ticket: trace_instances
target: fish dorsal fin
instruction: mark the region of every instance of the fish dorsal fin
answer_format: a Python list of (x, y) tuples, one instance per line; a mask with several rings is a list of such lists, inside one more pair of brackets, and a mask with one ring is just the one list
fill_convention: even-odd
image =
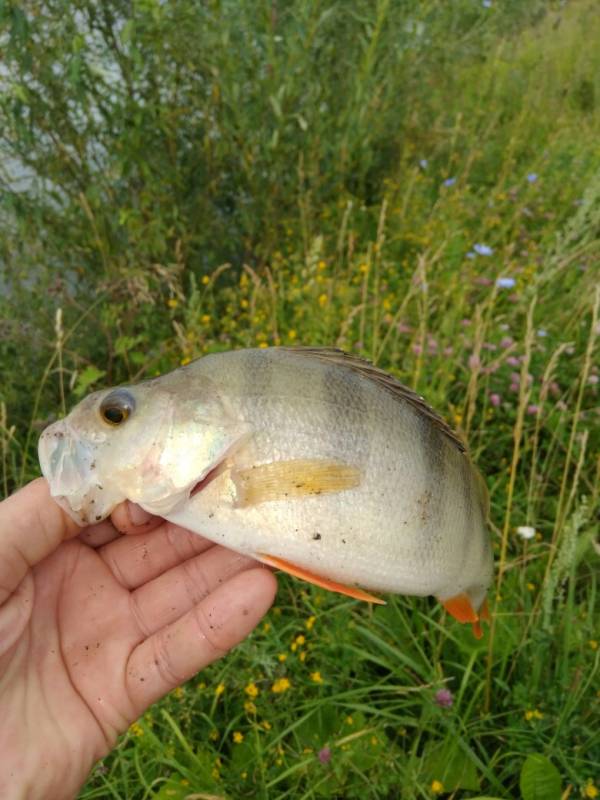
[(424, 398), (402, 384), (394, 377), (364, 359), (347, 353), (337, 348), (321, 347), (307, 347), (300, 346), (279, 348), (287, 352), (301, 356), (312, 357), (327, 363), (334, 364), (347, 368), (359, 374), (366, 379), (370, 380), (393, 395), (396, 399), (409, 403), (419, 414), (426, 418), (452, 442), (462, 453), (466, 453), (466, 447), (459, 437), (445, 421), (425, 402)]

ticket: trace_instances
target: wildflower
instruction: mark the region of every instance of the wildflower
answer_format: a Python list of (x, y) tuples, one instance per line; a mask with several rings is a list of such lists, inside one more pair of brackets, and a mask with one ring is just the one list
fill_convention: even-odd
[(492, 5), (492, 0), (482, 0), (482, 7), (486, 8), (487, 9), (491, 8), (493, 4)]
[(428, 160), (426, 159), (421, 159), (419, 162), (419, 166), (424, 170), (426, 170), (428, 166)]
[(320, 671), (315, 671), (310, 674), (310, 677), (313, 682), (318, 683), (322, 683), (323, 681)]
[(409, 325), (403, 322), (399, 322), (397, 326), (397, 331), (402, 334), (405, 333), (412, 333), (412, 327)]
[(520, 365), (520, 360), (518, 357), (514, 356), (510, 356), (506, 358), (506, 363), (511, 366), (516, 367)]
[(466, 327), (470, 326), (471, 324), (471, 320), (466, 318), (463, 318), (461, 321), (461, 326)]
[(256, 698), (259, 693), (259, 689), (254, 682), (250, 682), (245, 688), (245, 693), (251, 698)]
[(306, 653), (307, 652), (303, 651), (299, 653), (299, 658), (301, 662), (304, 662), (306, 658)]
[(530, 582), (529, 581), (526, 585), (528, 591), (534, 591), (536, 587), (534, 583)]
[(305, 626), (308, 631), (312, 630), (313, 627), (316, 620), (316, 616), (312, 615), (305, 621)]
[(305, 644), (306, 640), (305, 635), (301, 634), (297, 636), (295, 641), (298, 646), (302, 646)]
[(514, 339), (513, 341), (512, 337), (507, 336), (502, 338), (500, 345), (503, 349), (506, 349), (510, 347), (514, 344)]
[(588, 779), (584, 788), (583, 793), (584, 798), (597, 798), (599, 794), (599, 790), (594, 784), (593, 779)]
[(270, 722), (268, 720), (264, 720), (260, 723), (264, 730), (268, 731), (271, 730), (272, 726)]
[(233, 739), (234, 743), (239, 744), (243, 742), (244, 738), (244, 736), (242, 732), (238, 731), (234, 731), (233, 734)]
[(538, 180), (538, 176), (536, 173), (532, 172), (527, 175), (527, 181), (532, 184), (536, 182)]
[(484, 256), (490, 256), (494, 253), (494, 249), (485, 244), (478, 243), (473, 246), (473, 250), (479, 255)]
[(176, 687), (173, 691), (173, 696), (178, 699), (181, 699), (184, 695), (184, 689), (180, 686)]
[(475, 354), (471, 354), (468, 360), (468, 365), (470, 369), (477, 369), (481, 366), (481, 362), (479, 356)]
[(589, 376), (588, 380), (588, 384), (592, 385), (596, 385), (598, 384), (600, 380), (598, 375), (594, 374), (593, 374)]
[(431, 785), (431, 791), (435, 794), (441, 794), (444, 790), (443, 784), (439, 781), (438, 780), (434, 780)]
[(368, 272), (369, 266), (368, 268), (368, 264), (362, 263), (364, 264), (359, 265), (359, 271), (364, 274)]
[(175, 298), (169, 298), (167, 301), (167, 306), (172, 309), (178, 308), (177, 307), (179, 303), (177, 299)]
[(258, 346), (261, 349), (265, 349), (269, 347), (268, 343), (263, 341), (264, 342), (260, 342)]
[(180, 364), (181, 366), (185, 366), (191, 362), (191, 358), (187, 357), (185, 357), (181, 359)]
[(544, 715), (537, 709), (527, 709), (524, 714), (526, 720), (529, 721), (536, 719), (536, 720), (543, 719)]
[(491, 405), (495, 407), (499, 407), (501, 403), (501, 397), (500, 395), (496, 393), (492, 393), (491, 395), (490, 393), (490, 401)]
[(286, 691), (291, 687), (291, 683), (289, 679), (285, 677), (276, 680), (271, 687), (271, 691), (274, 693), (282, 693)]
[(597, 640), (591, 639), (588, 643), (591, 649), (595, 651), (596, 650), (597, 650), (599, 645)]
[(144, 735), (144, 730), (141, 725), (138, 724), (140, 723), (134, 722), (129, 728), (129, 732), (135, 736), (140, 737)]
[(246, 309), (249, 307), (249, 303), (247, 299), (246, 298), (242, 298), (240, 301), (240, 305), (242, 309)]
[(519, 526), (516, 530), (518, 536), (525, 540), (530, 540), (534, 538), (536, 533), (535, 528), (530, 526)]
[(248, 715), (254, 715), (258, 712), (255, 705), (252, 701), (248, 700), (250, 701), (245, 701), (244, 705), (244, 709)]
[(215, 689), (215, 694), (218, 698), (225, 690), (225, 686), (223, 683), (219, 683)]
[(278, 659), (281, 663), (285, 662), (287, 658), (287, 654), (283, 653), (279, 653), (281, 654), (278, 654)]
[(297, 334), (296, 330), (292, 329), (289, 331), (288, 332), (288, 338), (293, 341), (294, 340), (297, 338)]
[(210, 316), (207, 314), (205, 314), (201, 316), (201, 320), (200, 320), (203, 325), (208, 325), (206, 324), (210, 323)]
[(331, 749), (326, 746), (320, 749), (318, 754), (318, 758), (321, 764), (328, 764), (331, 759)]
[(350, 726), (352, 726), (354, 723), (353, 717), (351, 716), (347, 716), (345, 722)]
[(537, 330), (537, 336), (541, 338), (547, 337), (548, 336), (548, 332), (545, 329), (541, 328)]
[(271, 625), (269, 622), (265, 622), (262, 627), (262, 630), (264, 633), (268, 633), (271, 627)]
[(499, 288), (513, 288), (516, 284), (516, 280), (511, 277), (499, 277), (496, 281), (496, 286)]
[(472, 251), (468, 251), (470, 252), (467, 252), (466, 257), (470, 259), (474, 259), (476, 254)]
[(318, 300), (319, 306), (323, 308), (327, 303), (327, 295), (324, 293), (319, 296)]
[(210, 279), (208, 276), (204, 275), (201, 280), (201, 281), (203, 285), (207, 285), (210, 281)]
[(446, 688), (442, 688), (437, 691), (434, 696), (434, 700), (437, 705), (444, 708), (450, 708), (453, 704), (453, 696), (450, 690)]
[(218, 731), (214, 729), (210, 731), (209, 735), (209, 739), (213, 741), (217, 740), (219, 736)]
[(535, 404), (529, 404), (527, 407), (527, 414), (530, 415), (535, 415), (539, 414), (540, 410), (539, 406)]
[(443, 186), (445, 187), (449, 187), (453, 186), (456, 182), (456, 178), (454, 177), (450, 177), (443, 181)]

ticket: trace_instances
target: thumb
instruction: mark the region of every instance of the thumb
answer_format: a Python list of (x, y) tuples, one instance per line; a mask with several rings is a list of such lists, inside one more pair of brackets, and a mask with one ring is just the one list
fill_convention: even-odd
[(28, 570), (52, 553), (62, 542), (75, 536), (81, 532), (81, 528), (61, 509), (51, 497), (47, 480), (38, 478), (0, 503), (0, 605), (6, 600), (23, 580)]

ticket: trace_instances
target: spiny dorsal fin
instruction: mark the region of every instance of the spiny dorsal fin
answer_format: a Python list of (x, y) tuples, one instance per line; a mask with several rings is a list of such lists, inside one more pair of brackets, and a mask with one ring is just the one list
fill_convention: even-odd
[(442, 418), (427, 404), (423, 398), (410, 389), (401, 384), (397, 379), (364, 359), (347, 353), (337, 348), (297, 346), (299, 347), (284, 347), (279, 349), (302, 356), (313, 357), (325, 362), (338, 365), (352, 370), (375, 383), (393, 395), (397, 399), (407, 402), (420, 414), (425, 417), (444, 434), (448, 437), (461, 452), (466, 453), (466, 447), (459, 437)]

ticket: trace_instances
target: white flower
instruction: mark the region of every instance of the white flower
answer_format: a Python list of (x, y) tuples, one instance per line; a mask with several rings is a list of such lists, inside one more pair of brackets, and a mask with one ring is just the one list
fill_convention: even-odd
[(496, 281), (496, 286), (500, 288), (513, 288), (516, 284), (516, 280), (511, 277), (499, 277)]
[(518, 536), (525, 540), (530, 540), (535, 538), (536, 532), (534, 527), (528, 526), (519, 526), (516, 530)]

